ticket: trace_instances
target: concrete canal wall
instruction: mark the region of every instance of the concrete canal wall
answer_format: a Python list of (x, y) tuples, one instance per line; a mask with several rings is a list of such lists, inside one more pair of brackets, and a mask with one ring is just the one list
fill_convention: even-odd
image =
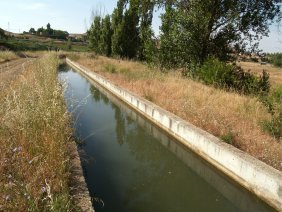
[(137, 111), (174, 137), (190, 149), (237, 182), (273, 207), (279, 211), (282, 211), (282, 173), (275, 169), (239, 150), (234, 147), (223, 142), (218, 138), (200, 129), (169, 112), (150, 102), (142, 98), (135, 95), (128, 91), (117, 86), (116, 85), (90, 70), (68, 59), (66, 59), (68, 65), (93, 80), (116, 96)]

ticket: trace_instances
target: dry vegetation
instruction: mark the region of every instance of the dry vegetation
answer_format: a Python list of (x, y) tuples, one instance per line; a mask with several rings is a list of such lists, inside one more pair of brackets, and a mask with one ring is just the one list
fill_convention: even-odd
[(67, 142), (70, 138), (71, 132), (69, 125), (69, 117), (65, 107), (62, 90), (57, 81), (57, 71), (58, 61), (55, 54), (48, 54), (41, 59), (26, 66), (23, 74), (18, 79), (11, 83), (11, 86), (6, 88), (5, 95), (1, 95), (0, 102), (0, 169), (0, 211), (10, 211), (14, 210), (27, 211), (67, 211), (72, 208), (69, 193), (68, 181), (69, 173), (69, 157), (67, 151)]
[(262, 130), (261, 123), (271, 118), (263, 104), (256, 98), (244, 96), (234, 93), (227, 92), (207, 86), (189, 79), (184, 79), (178, 72), (163, 73), (156, 69), (150, 69), (141, 63), (112, 59), (104, 57), (95, 57), (95, 55), (85, 55), (80, 58), (73, 56), (79, 63), (103, 75), (107, 78), (120, 86), (129, 90), (151, 101), (197, 126), (202, 128), (225, 141), (231, 144), (274, 167), (279, 170), (282, 170), (282, 147), (280, 143)]
[(238, 62), (238, 66), (239, 65), (245, 70), (249, 70), (253, 73), (260, 75), (262, 74), (263, 70), (265, 70), (269, 73), (270, 77), (270, 82), (274, 85), (282, 84), (282, 68), (276, 67), (270, 64), (262, 65), (260, 63), (250, 62)]
[(0, 51), (0, 63), (3, 62), (9, 61), (15, 59), (19, 58), (15, 53), (11, 51), (6, 50), (4, 51)]

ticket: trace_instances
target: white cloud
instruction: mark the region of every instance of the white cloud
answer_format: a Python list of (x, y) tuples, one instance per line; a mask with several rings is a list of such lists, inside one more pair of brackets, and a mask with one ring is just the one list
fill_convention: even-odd
[(26, 5), (23, 4), (19, 5), (20, 8), (24, 10), (35, 10), (42, 9), (47, 7), (47, 4), (39, 2), (34, 2), (36, 3), (33, 3)]

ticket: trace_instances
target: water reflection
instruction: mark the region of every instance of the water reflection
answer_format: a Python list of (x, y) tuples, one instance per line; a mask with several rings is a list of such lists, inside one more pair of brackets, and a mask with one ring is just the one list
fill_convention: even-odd
[(96, 211), (241, 211), (268, 211), (269, 208), (243, 190), (234, 185), (227, 179), (216, 172), (204, 162), (143, 118), (130, 109), (123, 103), (112, 96), (99, 86), (93, 86), (76, 72), (61, 73), (61, 78), (67, 79), (70, 86), (65, 95), (67, 100), (71, 92), (79, 101), (90, 95), (87, 101), (74, 116), (77, 121), (76, 130), (76, 135), (80, 137), (84, 144), (81, 149), (86, 156), (93, 160), (83, 160), (83, 164), (86, 175), (86, 179), (91, 195), (101, 198), (106, 205), (102, 208), (100, 203), (94, 202)]

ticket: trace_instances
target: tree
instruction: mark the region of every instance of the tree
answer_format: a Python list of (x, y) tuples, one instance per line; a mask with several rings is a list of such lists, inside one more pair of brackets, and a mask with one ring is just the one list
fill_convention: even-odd
[(122, 42), (123, 44), (123, 36), (124, 20), (123, 22), (124, 16), (124, 11), (127, 4), (127, 1), (125, 0), (118, 0), (117, 4), (117, 8), (114, 9), (112, 16), (112, 27), (113, 31), (112, 40), (112, 53), (115, 55), (122, 55), (123, 49)]
[(43, 35), (44, 29), (42, 26), (40, 29), (39, 27), (36, 33), (38, 35)]
[(121, 56), (124, 57), (131, 58), (135, 58), (137, 55), (139, 47), (139, 31), (138, 26), (139, 22), (139, 18), (138, 14), (139, 10), (139, 0), (130, 0), (130, 4), (129, 9), (125, 12), (123, 21), (122, 26), (122, 51)]
[(32, 34), (36, 34), (36, 32), (34, 28), (30, 28), (29, 33)]
[(173, 4), (174, 0), (169, 0), (171, 1), (166, 1), (164, 5), (165, 9), (165, 13), (161, 16), (162, 24), (160, 28), (161, 30), (160, 43), (160, 47), (159, 60), (162, 67), (173, 68), (171, 67), (181, 66), (179, 62), (180, 62), (181, 58), (180, 54), (181, 52), (181, 47), (179, 48), (176, 44), (177, 35), (174, 35), (175, 30), (172, 29), (177, 25), (175, 23), (176, 19), (175, 15), (176, 15), (175, 9), (173, 8)]
[(111, 19), (109, 15), (107, 15), (102, 21), (101, 33), (101, 37), (100, 41), (101, 45), (100, 50), (101, 48), (102, 53), (106, 55), (107, 56), (111, 56), (112, 52), (112, 35), (113, 33), (111, 23)]
[(162, 17), (163, 22), (161, 40), (161, 48), (162, 56), (161, 61), (166, 65), (175, 65), (188, 66), (192, 64), (202, 64), (208, 57), (213, 56), (221, 60), (225, 61), (230, 59), (230, 53), (235, 50), (238, 52), (245, 51), (247, 46), (256, 47), (256, 43), (260, 40), (261, 37), (267, 35), (269, 31), (269, 25), (276, 19), (281, 20), (282, 15), (280, 9), (279, 0), (226, 0), (208, 0), (204, 1), (198, 0), (174, 0), (170, 1), (166, 1), (166, 12)]
[[(69, 34), (67, 31), (57, 30), (53, 30), (52, 29), (53, 33), (52, 37), (54, 38), (66, 40), (68, 38)], [(51, 37), (50, 35), (49, 37)]]
[(71, 38), (68, 38), (67, 45), (67, 49), (70, 50), (72, 49), (72, 42)]
[(155, 5), (155, 0), (144, 0), (140, 2), (140, 43), (139, 54), (138, 56), (140, 60), (146, 60), (146, 61), (150, 60), (151, 63), (152, 57), (155, 54), (154, 49), (155, 44), (154, 43), (153, 38), (154, 34), (152, 28), (151, 28), (153, 16), (153, 13)]
[(6, 39), (7, 37), (5, 34), (5, 32), (1, 27), (0, 30), (0, 39)]
[(91, 47), (97, 53), (101, 53), (100, 49), (99, 48), (100, 39), (101, 29), (101, 17), (97, 15), (97, 16), (94, 17), (94, 20), (89, 31), (90, 48)]
[(47, 35), (52, 35), (53, 33), (53, 28), (52, 30), (51, 26), (49, 22), (47, 25), (47, 27), (46, 31)]

